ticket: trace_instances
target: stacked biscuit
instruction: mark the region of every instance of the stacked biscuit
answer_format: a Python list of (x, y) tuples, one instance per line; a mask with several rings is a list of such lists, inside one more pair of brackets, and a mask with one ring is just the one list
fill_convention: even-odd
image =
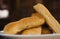
[[(38, 3), (38, 4), (32, 7), (35, 9), (37, 13), (32, 14), (32, 16), (24, 18), (18, 21), (14, 22), (12, 22), (8, 24), (5, 26), (3, 31), (5, 32), (3, 33), (10, 34), (14, 34), (21, 33), (23, 35), (29, 35), (42, 34), (50, 34), (51, 32), (51, 30), (56, 33), (60, 33), (60, 26), (58, 22), (51, 14), (46, 7), (42, 4)], [(44, 26), (46, 27), (42, 26), (46, 23), (48, 26), (49, 27)]]

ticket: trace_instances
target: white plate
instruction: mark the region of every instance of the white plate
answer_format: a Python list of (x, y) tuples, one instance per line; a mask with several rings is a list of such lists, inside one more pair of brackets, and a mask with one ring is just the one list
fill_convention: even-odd
[(50, 34), (38, 35), (14, 35), (8, 34), (4, 34), (3, 31), (0, 31), (0, 36), (5, 37), (11, 39), (60, 39), (60, 34)]

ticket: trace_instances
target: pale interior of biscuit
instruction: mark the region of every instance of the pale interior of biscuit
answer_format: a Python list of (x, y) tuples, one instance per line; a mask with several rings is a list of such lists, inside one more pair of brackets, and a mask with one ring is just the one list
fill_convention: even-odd
[(59, 23), (52, 15), (48, 10), (43, 4), (38, 3), (37, 5), (33, 6), (34, 9), (45, 18), (46, 22), (49, 26), (50, 27), (51, 27), (54, 32), (59, 33), (60, 33), (60, 27)]

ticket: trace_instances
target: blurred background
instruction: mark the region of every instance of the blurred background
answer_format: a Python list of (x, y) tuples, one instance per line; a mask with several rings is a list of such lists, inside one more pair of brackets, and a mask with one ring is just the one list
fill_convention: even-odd
[[(19, 20), (25, 17), (27, 17), (31, 15), (31, 14), (35, 12), (33, 8), (34, 5), (38, 3), (40, 3), (44, 4), (55, 18), (60, 22), (60, 0), (0, 0), (0, 30), (3, 30), (4, 26), (8, 23), (10, 22)], [(53, 21), (53, 20), (52, 19), (52, 21)]]

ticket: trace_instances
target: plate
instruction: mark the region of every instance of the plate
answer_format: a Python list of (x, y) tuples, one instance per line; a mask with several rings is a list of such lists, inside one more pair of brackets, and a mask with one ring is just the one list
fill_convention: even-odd
[(60, 39), (60, 34), (49, 34), (37, 35), (16, 35), (6, 34), (5, 35), (3, 31), (0, 31), (0, 36), (3, 38), (14, 39)]

